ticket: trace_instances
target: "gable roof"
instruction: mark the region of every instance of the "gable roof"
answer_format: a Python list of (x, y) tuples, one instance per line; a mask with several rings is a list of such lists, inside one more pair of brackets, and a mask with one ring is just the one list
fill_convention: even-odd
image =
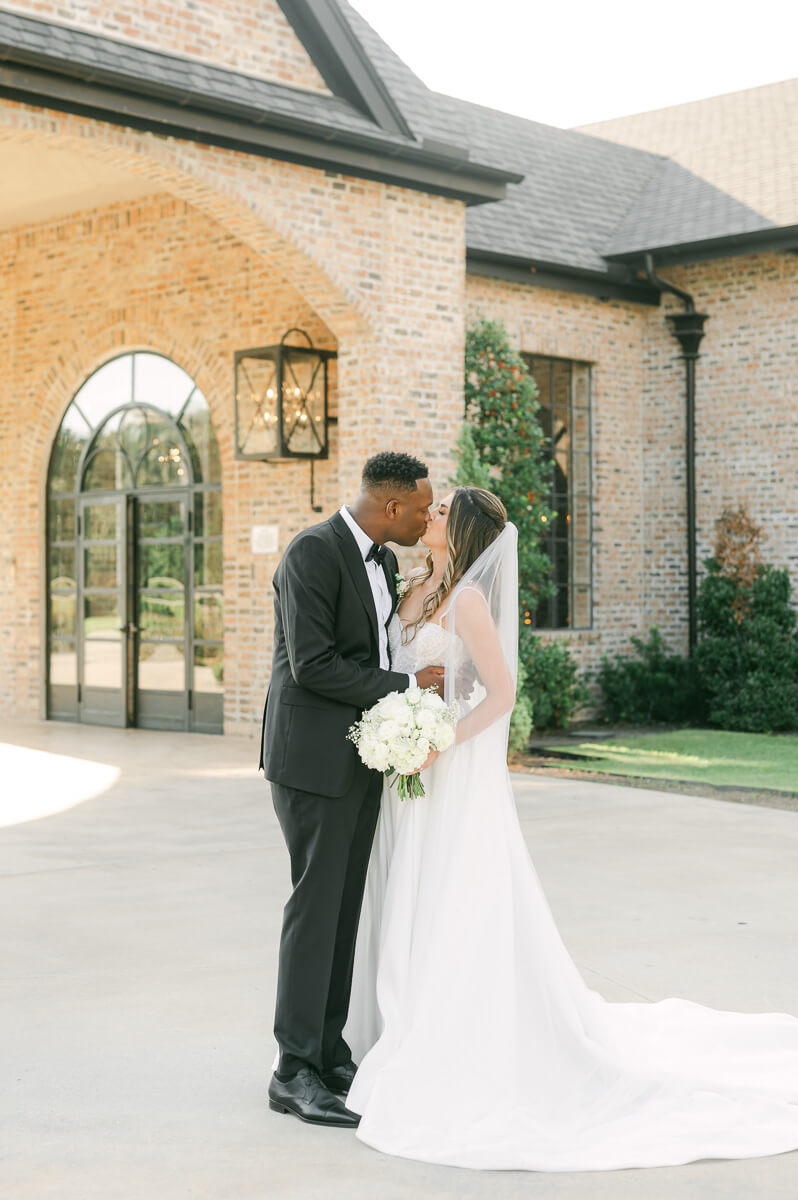
[[(347, 0), (335, 0), (417, 136), (465, 144), (479, 161), (522, 172), (523, 180), (509, 185), (504, 200), (468, 210), (467, 241), (470, 265), (501, 262), (508, 277), (548, 284), (556, 272), (629, 285), (613, 292), (640, 299), (652, 298), (647, 284), (637, 283), (636, 274), (646, 252), (653, 252), (659, 261), (680, 261), (756, 249), (798, 246), (798, 125), (798, 81), (757, 90), (749, 109), (750, 92), (576, 130), (559, 129), (430, 91), (390, 49)], [(696, 117), (711, 115), (705, 126)], [(646, 118), (662, 116), (649, 127)]]
[[(56, 107), (91, 112), (111, 120), (451, 196), (466, 201), (468, 269), (545, 286), (562, 286), (655, 303), (659, 293), (638, 275), (646, 252), (662, 263), (770, 248), (798, 248), (798, 123), (790, 119), (798, 98), (798, 80), (578, 130), (564, 130), (435, 93), (394, 53), (347, 0), (277, 0), (332, 93), (295, 88), (46, 21), (0, 10), (0, 88)], [(789, 136), (760, 138), (764, 120), (775, 116)]]
[(779, 227), (798, 223), (798, 78), (584, 126), (581, 131), (622, 145), (661, 154), (730, 196)]
[(506, 182), (520, 178), (516, 173), (474, 160), (465, 148), (425, 143), (409, 131), (394, 127), (386, 115), (389, 105), (386, 99), (378, 123), (363, 101), (287, 86), (231, 71), (227, 68), (169, 54), (55, 23), (0, 10), (0, 85), (6, 93), (70, 111), (89, 112), (112, 121), (353, 174), (454, 197), (470, 204), (503, 197)]

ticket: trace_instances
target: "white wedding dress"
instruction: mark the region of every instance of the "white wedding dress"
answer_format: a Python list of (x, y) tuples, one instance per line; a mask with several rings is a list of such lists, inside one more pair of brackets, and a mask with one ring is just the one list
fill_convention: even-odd
[[(507, 722), (496, 721), (439, 758), (423, 776), (426, 796), (401, 803), (386, 785), (370, 864), (356, 953), (352, 1000), (345, 1036), (360, 1066), (346, 1104), (362, 1116), (357, 1137), (380, 1151), (429, 1162), (470, 1168), (578, 1171), (673, 1165), (705, 1158), (748, 1158), (798, 1149), (798, 1018), (784, 1014), (751, 1015), (717, 1011), (679, 998), (653, 1003), (609, 1003), (585, 984), (561, 940), (532, 863), (519, 825), (506, 764)], [(456, 633), (429, 622), (406, 647), (397, 616), (389, 626), (394, 670), (411, 671), (443, 661), (449, 674), (469, 655)], [(508, 609), (507, 561), (505, 545), (504, 613)], [(512, 627), (504, 645), (514, 645)]]

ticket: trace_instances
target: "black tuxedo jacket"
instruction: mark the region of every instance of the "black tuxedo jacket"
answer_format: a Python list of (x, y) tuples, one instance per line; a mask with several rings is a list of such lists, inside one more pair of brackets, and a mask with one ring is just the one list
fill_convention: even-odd
[[(393, 690), (404, 691), (408, 685), (408, 675), (380, 669), (377, 615), (362, 554), (346, 523), (338, 512), (324, 522), (299, 533), (288, 546), (274, 575), (274, 648), (272, 672), (264, 713), (260, 763), (269, 781), (324, 796), (341, 796), (351, 788), (357, 771), (366, 771), (347, 735), (350, 726), (361, 717), (362, 711)], [(397, 559), (389, 549), (383, 565), (395, 609)]]

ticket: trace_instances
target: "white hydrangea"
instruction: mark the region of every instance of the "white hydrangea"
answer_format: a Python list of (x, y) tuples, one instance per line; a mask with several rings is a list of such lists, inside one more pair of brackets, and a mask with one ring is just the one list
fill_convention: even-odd
[(397, 777), (400, 797), (424, 794), (423, 784), (416, 773), (426, 760), (431, 750), (444, 751), (450, 747), (454, 739), (457, 716), (455, 708), (447, 706), (433, 690), (414, 687), (404, 692), (392, 692), (369, 709), (358, 723), (352, 726), (348, 735), (357, 747), (361, 759), (367, 767)]

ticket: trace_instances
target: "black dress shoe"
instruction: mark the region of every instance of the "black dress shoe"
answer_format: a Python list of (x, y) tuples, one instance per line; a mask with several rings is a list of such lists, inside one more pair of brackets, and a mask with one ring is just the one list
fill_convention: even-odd
[(346, 1108), (342, 1100), (325, 1086), (316, 1070), (308, 1066), (300, 1069), (295, 1076), (286, 1081), (281, 1081), (274, 1075), (270, 1082), (268, 1090), (270, 1109), (280, 1113), (291, 1113), (307, 1123), (346, 1128), (357, 1128), (360, 1117)]
[(348, 1094), (357, 1070), (355, 1065), (351, 1060), (347, 1063), (321, 1072), (320, 1077), (325, 1087), (334, 1094), (344, 1096)]

